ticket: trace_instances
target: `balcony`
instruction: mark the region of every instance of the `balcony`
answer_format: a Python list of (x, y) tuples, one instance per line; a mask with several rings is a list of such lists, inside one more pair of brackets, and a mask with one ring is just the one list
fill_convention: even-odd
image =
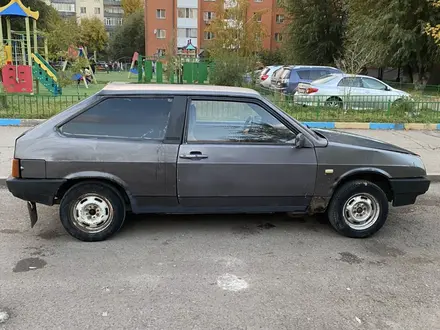
[(121, 1), (119, 0), (103, 0), (103, 4), (106, 5), (121, 6)]
[(114, 17), (119, 18), (123, 17), (123, 13), (117, 13), (104, 10), (104, 17)]

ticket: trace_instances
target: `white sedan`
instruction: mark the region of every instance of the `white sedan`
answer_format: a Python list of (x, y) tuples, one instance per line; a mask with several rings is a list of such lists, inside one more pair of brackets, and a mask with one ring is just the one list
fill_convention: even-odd
[(406, 92), (393, 88), (379, 80), (368, 76), (359, 75), (337, 74), (331, 74), (309, 83), (299, 83), (293, 100), (297, 104), (313, 106), (321, 106), (361, 109), (387, 109), (390, 105), (394, 105), (405, 100), (411, 100), (411, 96)]

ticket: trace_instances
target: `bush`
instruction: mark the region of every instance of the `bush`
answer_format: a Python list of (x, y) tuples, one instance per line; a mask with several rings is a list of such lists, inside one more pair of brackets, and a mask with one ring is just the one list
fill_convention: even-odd
[(238, 56), (234, 54), (229, 54), (229, 56), (222, 56), (222, 57), (213, 59), (213, 64), (211, 65), (210, 76), (210, 83), (215, 85), (232, 86), (244, 86), (246, 83), (245, 79), (246, 75), (254, 71), (256, 61), (252, 58), (243, 58)]

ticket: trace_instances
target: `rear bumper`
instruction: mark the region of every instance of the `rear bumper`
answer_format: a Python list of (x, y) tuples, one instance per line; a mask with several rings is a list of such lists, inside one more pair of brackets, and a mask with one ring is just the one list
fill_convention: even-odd
[(429, 188), (430, 184), (430, 180), (425, 177), (420, 178), (400, 179), (390, 179), (390, 184), (394, 195), (393, 200), (393, 206), (400, 206), (414, 204), (416, 200), (417, 196), (421, 195), (427, 192)]
[(45, 179), (25, 179), (9, 178), (6, 183), (9, 191), (16, 197), (26, 201), (28, 201), (48, 205), (50, 206), (54, 204), (54, 200), (56, 195), (58, 191), (61, 186), (66, 180)]

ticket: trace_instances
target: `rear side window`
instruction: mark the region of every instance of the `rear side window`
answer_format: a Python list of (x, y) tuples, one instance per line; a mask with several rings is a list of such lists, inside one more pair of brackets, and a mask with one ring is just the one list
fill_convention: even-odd
[(347, 78), (343, 78), (338, 84), (338, 86), (343, 87), (362, 87), (362, 82), (360, 78), (356, 77), (345, 77)]
[(156, 140), (163, 140), (167, 129), (173, 98), (108, 98), (77, 116), (60, 127), (60, 131), (66, 135), (90, 137), (95, 137)]
[(300, 79), (305, 80), (310, 80), (310, 70), (298, 70), (297, 73)]
[(290, 78), (291, 70), (289, 69), (284, 69), (284, 71), (282, 73), (281, 77), (282, 79), (286, 79)]
[(320, 78), (329, 74), (331, 72), (328, 70), (323, 69), (320, 69), (316, 70), (311, 70), (310, 73), (310, 80), (315, 80)]

